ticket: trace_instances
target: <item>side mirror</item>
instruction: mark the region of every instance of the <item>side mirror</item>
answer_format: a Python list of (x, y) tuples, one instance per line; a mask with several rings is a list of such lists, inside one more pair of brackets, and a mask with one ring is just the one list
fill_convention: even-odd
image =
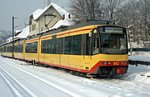
[(97, 32), (96, 28), (93, 32), (93, 33), (97, 33)]
[(91, 31), (89, 34), (89, 37), (93, 36), (92, 35)]

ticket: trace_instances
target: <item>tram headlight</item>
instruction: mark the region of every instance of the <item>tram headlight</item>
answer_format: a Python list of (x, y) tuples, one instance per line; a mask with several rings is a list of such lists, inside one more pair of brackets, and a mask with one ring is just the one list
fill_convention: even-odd
[(105, 65), (108, 63), (105, 61), (103, 61), (102, 64)]

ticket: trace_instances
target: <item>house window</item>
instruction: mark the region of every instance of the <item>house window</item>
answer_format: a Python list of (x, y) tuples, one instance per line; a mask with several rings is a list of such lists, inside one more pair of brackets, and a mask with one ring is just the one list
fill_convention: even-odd
[(44, 30), (42, 26), (41, 31), (42, 32)]
[(32, 29), (32, 28), (31, 25), (29, 30), (31, 33)]
[(33, 24), (32, 26), (32, 30), (33, 32), (36, 28), (36, 24)]

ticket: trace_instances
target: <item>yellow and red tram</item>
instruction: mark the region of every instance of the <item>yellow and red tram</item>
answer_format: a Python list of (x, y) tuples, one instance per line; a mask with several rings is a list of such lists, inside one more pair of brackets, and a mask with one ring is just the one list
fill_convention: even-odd
[[(127, 40), (127, 36), (126, 29), (123, 27), (118, 26), (105, 23), (88, 22), (83, 24), (79, 24), (73, 27), (63, 27), (56, 30), (53, 30), (42, 33), (36, 36), (30, 37), (26, 39), (19, 40), (14, 43), (16, 48), (20, 48), (22, 50), (18, 51), (18, 50), (14, 51), (14, 57), (19, 59), (31, 61), (35, 61), (35, 62), (52, 66), (67, 69), (73, 71), (75, 71), (86, 74), (97, 75), (104, 75), (109, 76), (113, 75), (124, 74), (127, 72), (128, 64), (128, 57)], [(12, 57), (9, 55), (11, 54), (10, 49), (8, 53), (7, 51), (8, 45), (11, 49), (11, 43), (1, 45), (0, 49), (1, 51), (1, 55)]]

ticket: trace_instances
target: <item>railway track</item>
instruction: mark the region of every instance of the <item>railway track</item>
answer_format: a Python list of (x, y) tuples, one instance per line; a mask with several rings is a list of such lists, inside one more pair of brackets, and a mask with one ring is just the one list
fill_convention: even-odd
[(9, 73), (2, 67), (0, 65), (0, 75), (3, 80), (7, 85), (10, 90), (14, 96), (15, 97), (38, 97), (36, 96), (30, 91), (22, 84), (18, 81)]
[[(41, 97), (40, 95), (35, 93), (33, 89), (29, 89), (32, 87), (27, 87), (22, 84), (22, 83), (26, 83), (23, 81), (24, 82), (18, 80), (23, 79), (21, 78), (15, 77), (19, 75), (14, 74), (16, 73), (12, 74), (10, 73), (15, 70), (15, 72), (17, 71), (19, 73), (23, 75), (24, 75), (24, 77), (29, 79), (29, 77), (33, 80), (38, 83), (37, 86), (31, 86), (34, 87), (36, 90), (36, 87), (38, 87), (37, 89), (38, 91), (40, 87), (39, 86), (45, 87), (45, 90), (47, 86), (49, 88), (45, 91), (50, 90), (52, 90), (51, 88), (53, 88), (53, 91), (54, 91), (59, 94), (60, 92), (60, 95), (67, 97), (82, 97), (82, 96), (75, 93), (74, 92), (67, 89), (51, 82), (34, 74), (32, 74), (32, 73), (17, 67), (14, 66), (17, 64), (7, 61), (7, 64), (5, 61), (1, 61), (1, 63), (6, 65), (10, 67), (9, 68), (7, 71), (6, 67), (0, 65), (0, 77), (2, 77), (5, 82), (10, 90), (11, 90), (14, 96), (15, 97)], [(49, 96), (54, 94), (43, 94), (43, 97), (49, 97)], [(29, 81), (28, 81), (27, 83), (33, 83)], [(44, 95), (48, 95), (46, 96), (45, 96)]]

